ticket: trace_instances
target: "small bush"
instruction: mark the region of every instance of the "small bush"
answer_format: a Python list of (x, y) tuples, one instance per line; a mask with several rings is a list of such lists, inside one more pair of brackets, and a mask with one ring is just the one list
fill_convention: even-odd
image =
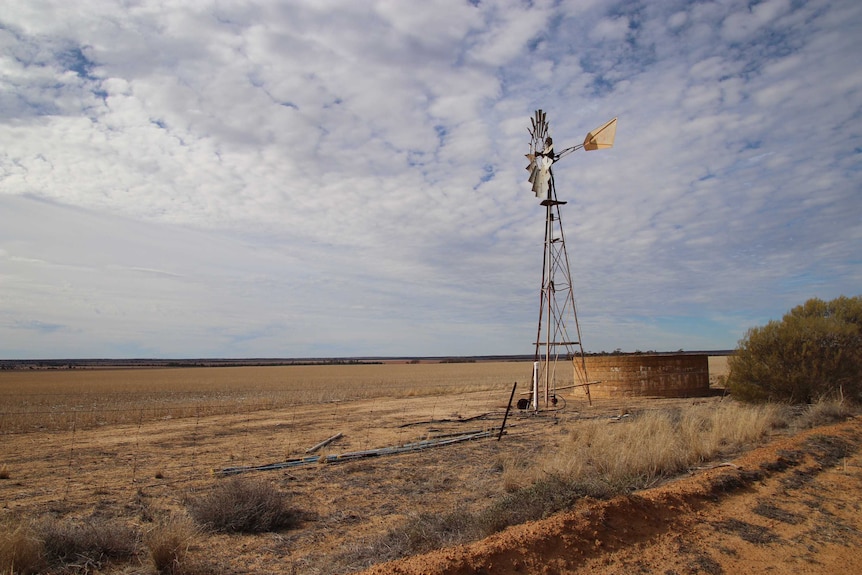
[(172, 514), (171, 516), (158, 522), (156, 526), (146, 533), (144, 537), (144, 542), (149, 552), (150, 557), (157, 572), (164, 575), (182, 575), (196, 572), (195, 568), (191, 566), (189, 555), (189, 548), (200, 535), (199, 529), (187, 515)]
[(750, 329), (729, 361), (728, 389), (735, 398), (753, 402), (776, 401), (796, 404), (814, 402), (822, 399), (845, 397), (854, 402), (862, 401), (862, 296), (849, 298), (843, 296), (827, 302), (814, 298), (786, 313), (781, 321), (771, 321), (767, 325)]
[(371, 545), (372, 551), (369, 555), (374, 557), (375, 562), (392, 560), (407, 556), (416, 555), (446, 546), (460, 543), (476, 538), (475, 517), (462, 509), (443, 514), (422, 512), (409, 515), (401, 524), (392, 529)]
[(448, 513), (413, 513), (399, 525), (393, 528), (383, 536), (371, 542), (360, 551), (342, 558), (348, 562), (365, 566), (382, 561), (387, 561), (485, 537), (513, 525), (547, 517), (557, 512), (573, 507), (578, 500), (586, 496), (606, 498), (614, 494), (611, 488), (600, 481), (571, 482), (559, 477), (551, 476), (507, 495), (479, 512), (473, 513), (463, 509), (456, 509)]
[(43, 542), (47, 560), (54, 563), (83, 563), (91, 567), (101, 565), (107, 559), (131, 558), (136, 554), (139, 535), (137, 529), (121, 521), (92, 518), (88, 520), (44, 520), (39, 524), (38, 531)]
[(580, 499), (587, 496), (600, 499), (609, 498), (619, 492), (599, 478), (581, 478), (573, 480), (555, 475), (550, 475), (527, 487), (518, 490), (500, 499), (478, 514), (472, 520), (472, 533), (483, 537), (502, 530), (510, 526), (544, 518), (560, 511), (572, 508)]
[(264, 480), (233, 477), (219, 484), (207, 495), (188, 501), (188, 508), (191, 515), (199, 524), (210, 530), (227, 533), (257, 533), (273, 531), (291, 527), (296, 523), (297, 515), (288, 505), (285, 495)]
[(12, 575), (26, 575), (39, 572), (43, 564), (43, 545), (30, 523), (21, 523), (17, 525), (0, 524), (0, 572)]

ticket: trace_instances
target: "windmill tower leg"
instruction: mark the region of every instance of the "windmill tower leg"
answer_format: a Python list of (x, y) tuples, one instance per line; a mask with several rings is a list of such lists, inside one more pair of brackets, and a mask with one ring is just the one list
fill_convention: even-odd
[[(555, 199), (549, 199), (542, 202), (546, 210), (543, 272), (537, 335), (535, 346), (534, 362), (538, 363), (538, 377), (534, 376), (543, 391), (544, 408), (555, 407), (557, 400), (558, 387), (583, 387), (591, 406), (586, 366), (574, 298), (573, 285), (560, 214), (560, 205), (566, 204)], [(534, 393), (534, 410), (538, 410), (538, 399)], [(571, 372), (563, 367), (567, 362), (572, 362)], [(568, 373), (572, 373), (572, 380), (560, 380), (561, 377), (567, 377)], [(551, 198), (555, 198), (553, 187)]]

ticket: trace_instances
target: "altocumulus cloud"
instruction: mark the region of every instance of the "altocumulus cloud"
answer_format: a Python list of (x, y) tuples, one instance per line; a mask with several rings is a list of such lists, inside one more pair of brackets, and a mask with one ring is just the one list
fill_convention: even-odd
[(862, 281), (862, 198), (860, 191), (862, 78), (855, 60), (862, 51), (862, 5), (852, 0), (825, 2), (438, 1), (422, 2), (142, 2), (20, 2), (4, 8), (0, 23), (0, 357), (448, 355), (530, 353), (538, 301), (544, 216), (525, 180), (528, 117), (538, 107), (547, 111), (557, 146), (577, 144), (588, 130), (617, 115), (620, 121), (614, 150), (565, 157), (555, 168), (573, 274), (585, 345), (589, 349), (713, 349), (733, 347), (746, 330), (809, 298), (857, 294)]

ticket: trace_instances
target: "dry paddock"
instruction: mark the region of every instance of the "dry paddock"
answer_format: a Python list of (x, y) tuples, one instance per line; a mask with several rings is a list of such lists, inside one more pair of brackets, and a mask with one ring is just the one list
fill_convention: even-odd
[[(0, 422), (4, 429), (0, 451), (2, 519), (119, 517), (145, 529), (155, 518), (183, 508), (186, 498), (205, 492), (222, 480), (213, 471), (227, 467), (259, 465), (304, 456), (306, 449), (339, 432), (344, 435), (320, 452), (326, 455), (397, 445), (440, 435), (499, 429), (514, 381), (527, 381), (532, 367), (527, 363), (454, 364), (194, 369), (0, 374)], [(361, 556), (361, 546), (417, 511), (443, 512), (457, 508), (478, 509), (505, 493), (501, 472), (504, 458), (528, 457), (561, 441), (560, 422), (584, 418), (608, 418), (630, 411), (722, 400), (715, 398), (628, 400), (569, 401), (565, 410), (532, 415), (515, 411), (501, 441), (485, 439), (403, 455), (256, 473), (283, 488), (303, 515), (297, 530), (256, 536), (211, 535), (199, 541), (198, 550), (219, 572), (336, 572), (344, 555)]]

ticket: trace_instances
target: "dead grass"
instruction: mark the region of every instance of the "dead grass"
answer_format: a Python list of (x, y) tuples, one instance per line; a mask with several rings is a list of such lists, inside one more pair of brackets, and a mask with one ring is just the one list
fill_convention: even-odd
[(13, 523), (7, 522), (0, 524), (0, 573), (13, 575), (28, 575), (34, 573), (38, 573), (44, 564), (43, 555), (43, 546), (30, 521), (17, 521)]
[(463, 508), (457, 508), (443, 513), (413, 512), (397, 527), (388, 531), (384, 536), (361, 545), (342, 555), (339, 560), (341, 565), (369, 566), (375, 563), (421, 553), (447, 546), (479, 539), (500, 531), (510, 526), (547, 517), (557, 512), (570, 508), (579, 500), (586, 496), (605, 498), (611, 494), (607, 486), (601, 483), (574, 483), (558, 477), (550, 477), (505, 496), (477, 512), (471, 512)]
[(188, 508), (192, 517), (205, 528), (213, 531), (227, 533), (258, 533), (281, 530), (294, 526), (297, 520), (297, 513), (290, 507), (286, 495), (262, 478), (232, 477), (219, 483), (207, 494), (189, 499)]
[(201, 536), (201, 531), (190, 517), (184, 514), (174, 513), (161, 520), (144, 535), (144, 543), (148, 550), (149, 557), (156, 571), (164, 575), (186, 575), (200, 572), (200, 567), (191, 559), (190, 548)]
[(800, 428), (806, 429), (843, 421), (854, 415), (857, 410), (849, 403), (843, 400), (825, 399), (806, 406), (804, 410), (797, 420), (796, 425)]
[(369, 557), (380, 556), (391, 559), (423, 552), (446, 545), (464, 542), (484, 537), (513, 525), (544, 518), (573, 506), (584, 497), (602, 499), (644, 488), (724, 454), (730, 454), (757, 443), (773, 428), (781, 413), (779, 406), (750, 406), (733, 402), (648, 411), (619, 419), (574, 420), (565, 424), (567, 436), (562, 445), (533, 457), (504, 456), (494, 466), (502, 469), (501, 480), (509, 493), (478, 512), (459, 510), (444, 514), (416, 513), (384, 536), (342, 558), (342, 563), (369, 561)]
[(391, 530), (381, 538), (353, 553), (348, 560), (349, 564), (369, 566), (377, 562), (386, 561), (409, 555), (413, 555), (474, 539), (478, 536), (475, 518), (460, 508), (446, 513), (415, 512), (410, 514), (405, 522), (399, 528)]
[(576, 421), (570, 424), (568, 438), (556, 452), (524, 472), (522, 479), (525, 485), (547, 475), (559, 476), (578, 482), (599, 478), (617, 491), (645, 488), (663, 479), (724, 454), (730, 454), (757, 442), (770, 431), (779, 417), (780, 409), (772, 405), (750, 406), (728, 401), (715, 405), (695, 405), (685, 409), (645, 411), (623, 419)]
[(94, 518), (82, 520), (69, 518), (61, 520), (46, 518), (38, 523), (37, 531), (42, 543), (46, 559), (53, 564), (79, 567), (84, 570), (99, 569), (106, 561), (118, 559), (129, 559), (137, 555), (139, 534), (135, 527), (123, 520)]
[(0, 525), (0, 572), (20, 575), (41, 572), (46, 565), (61, 566), (64, 570), (90, 572), (100, 569), (107, 562), (113, 560), (129, 560), (137, 554), (138, 530), (124, 521), (93, 518), (85, 520), (61, 519), (45, 517), (38, 520), (26, 520)]
[(494, 502), (471, 519), (472, 532), (481, 537), (501, 531), (507, 527), (547, 517), (555, 513), (573, 507), (576, 502), (586, 497), (605, 499), (617, 493), (607, 482), (595, 477), (574, 479), (551, 475), (538, 480), (531, 485), (517, 490)]

